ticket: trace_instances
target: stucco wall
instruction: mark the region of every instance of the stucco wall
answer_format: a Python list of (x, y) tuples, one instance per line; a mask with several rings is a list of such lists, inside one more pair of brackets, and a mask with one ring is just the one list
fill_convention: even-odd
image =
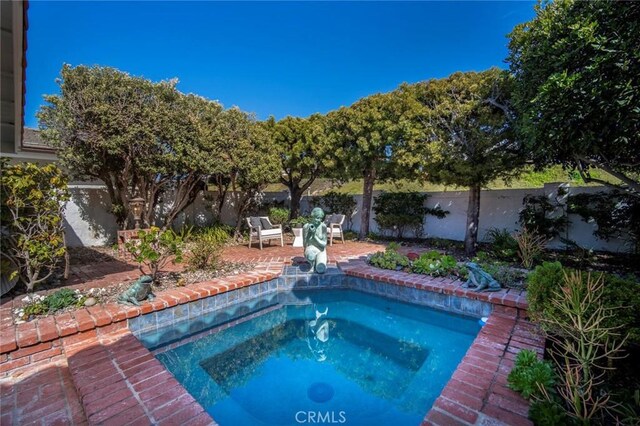
[[(88, 246), (114, 243), (117, 228), (113, 216), (108, 213), (109, 203), (106, 191), (98, 186), (84, 187), (71, 187), (72, 199), (67, 207), (66, 216), (68, 227), (68, 243), (73, 246), (84, 245)], [(499, 190), (486, 190), (481, 192), (481, 208), (479, 232), (480, 240), (484, 239), (487, 231), (491, 228), (504, 228), (513, 231), (518, 229), (518, 215), (522, 207), (522, 200), (527, 194), (544, 195), (555, 199), (558, 184), (547, 184), (544, 188)], [(438, 205), (449, 213), (443, 220), (432, 216), (426, 216), (424, 223), (424, 236), (459, 240), (463, 240), (465, 232), (468, 197), (467, 191), (430, 192), (427, 204), (431, 208)], [(567, 237), (575, 241), (583, 247), (597, 250), (624, 251), (628, 249), (621, 241), (613, 240), (609, 242), (597, 239), (593, 234), (595, 224), (585, 222), (578, 216), (572, 215)], [(210, 203), (201, 197), (175, 221), (178, 226), (184, 223), (195, 225), (205, 225), (211, 222), (212, 218)], [(232, 204), (227, 203), (223, 209), (222, 222), (232, 225), (236, 222)], [(351, 229), (355, 231), (360, 230), (360, 211), (362, 203), (362, 196), (356, 196), (358, 207), (352, 219)], [(283, 192), (265, 194), (263, 201), (286, 200), (288, 194)], [(571, 194), (602, 191), (599, 187), (568, 188)], [(371, 232), (380, 232), (375, 221), (375, 214), (372, 213), (370, 228)], [(305, 197), (302, 200), (302, 212), (310, 211), (309, 198)], [(562, 243), (558, 240), (552, 242), (551, 246), (559, 247)]]

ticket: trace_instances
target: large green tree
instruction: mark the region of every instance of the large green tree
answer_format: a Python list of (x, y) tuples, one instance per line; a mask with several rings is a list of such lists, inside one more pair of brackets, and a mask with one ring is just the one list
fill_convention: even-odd
[(324, 127), (323, 116), (315, 114), (307, 118), (287, 117), (277, 122), (272, 119), (268, 120), (267, 125), (272, 134), (274, 147), (279, 156), (282, 170), (280, 182), (287, 187), (290, 193), (290, 220), (299, 216), (301, 198), (305, 192), (330, 164), (329, 149)]
[(465, 241), (465, 251), (469, 254), (475, 253), (479, 221), (481, 188), (496, 178), (508, 178), (516, 174), (525, 161), (520, 142), (515, 139), (511, 123), (513, 119), (509, 103), (510, 79), (503, 70), (491, 69), (483, 72), (458, 72), (447, 78), (430, 80), (401, 88), (406, 92), (412, 93), (415, 129), (416, 133), (409, 139), (414, 152), (419, 153), (422, 160), (422, 170), (431, 182), (468, 187), (469, 195)]
[[(204, 177), (220, 168), (221, 157), (209, 155), (218, 148), (218, 139), (212, 135), (218, 125), (222, 108), (219, 104), (193, 95), (185, 96), (176, 90), (174, 81), (155, 83), (145, 79), (132, 76), (112, 68), (64, 65), (59, 80), (60, 94), (44, 96), (47, 103), (38, 113), (43, 137), (58, 148), (58, 156), (72, 178), (81, 180), (94, 179), (104, 182), (111, 201), (112, 210), (121, 228), (127, 228), (132, 222), (129, 200), (138, 195), (145, 199), (142, 217), (144, 226), (154, 224), (158, 212), (165, 226), (170, 225), (177, 215), (192, 203), (202, 188)], [(155, 208), (161, 203), (162, 209)]]
[(508, 59), (515, 81), (513, 98), (518, 111), (518, 129), (534, 156), (537, 165), (541, 167), (551, 163), (560, 163), (578, 170), (587, 182), (610, 183), (589, 176), (589, 168), (596, 167), (618, 178), (623, 188), (638, 196), (640, 191), (640, 2), (580, 1), (558, 0), (553, 2), (544, 2), (536, 6), (536, 17), (529, 22), (516, 26), (510, 36), (510, 53)]
[(335, 161), (334, 176), (345, 179), (363, 179), (363, 198), (359, 238), (364, 239), (368, 236), (374, 184), (378, 181), (395, 180), (408, 176), (414, 170), (404, 162), (406, 151), (405, 136), (410, 126), (406, 118), (406, 104), (402, 97), (403, 93), (399, 91), (389, 93), (372, 95), (362, 99), (348, 107), (343, 107), (327, 114), (327, 132)]
[(234, 107), (223, 112), (223, 118), (215, 132), (219, 141), (219, 151), (214, 154), (224, 159), (225, 170), (221, 170), (221, 175), (229, 177), (224, 184), (228, 187), (228, 196), (235, 209), (236, 219), (236, 233), (239, 237), (245, 216), (254, 208), (261, 204), (264, 189), (268, 184), (278, 180), (280, 169), (277, 153), (273, 146), (273, 141), (270, 133), (264, 123), (257, 122), (254, 116)]

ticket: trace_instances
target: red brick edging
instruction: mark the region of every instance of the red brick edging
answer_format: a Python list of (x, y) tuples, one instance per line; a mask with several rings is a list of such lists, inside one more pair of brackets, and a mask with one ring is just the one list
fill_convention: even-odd
[[(28, 369), (66, 361), (89, 423), (119, 423), (133, 421), (138, 424), (162, 423), (175, 424), (191, 419), (196, 424), (211, 424), (212, 420), (186, 391), (126, 328), (126, 319), (276, 278), (281, 272), (282, 264), (271, 264), (258, 271), (197, 284), (164, 292), (153, 301), (138, 307), (129, 307), (112, 304), (93, 307), (7, 328), (0, 333), (0, 371), (4, 376), (21, 374)], [(494, 310), (440, 396), (425, 418), (424, 424), (434, 425), (505, 424), (513, 425), (532, 424), (527, 418), (528, 403), (505, 385), (516, 353), (523, 348), (533, 349), (542, 354), (544, 342), (535, 329), (524, 317), (526, 306), (525, 293), (506, 289), (495, 293), (479, 293), (460, 287), (463, 282), (373, 268), (360, 261), (340, 264), (341, 268), (349, 275), (446, 294), (494, 303)]]

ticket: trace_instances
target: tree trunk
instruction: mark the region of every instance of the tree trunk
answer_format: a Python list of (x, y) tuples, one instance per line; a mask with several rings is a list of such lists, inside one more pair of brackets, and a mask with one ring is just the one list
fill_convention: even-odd
[(469, 197), (467, 213), (467, 223), (464, 243), (465, 249), (465, 253), (469, 256), (474, 255), (476, 250), (480, 208), (480, 199), (481, 187), (479, 184), (475, 184), (469, 188)]
[(363, 240), (366, 239), (369, 233), (369, 225), (372, 201), (373, 189), (375, 181), (375, 169), (369, 169), (364, 172), (363, 197), (362, 203), (361, 220), (359, 236), (359, 240)]
[(299, 216), (301, 199), (304, 191), (297, 186), (289, 188), (291, 198), (290, 203), (290, 210), (289, 219), (291, 220), (296, 218)]

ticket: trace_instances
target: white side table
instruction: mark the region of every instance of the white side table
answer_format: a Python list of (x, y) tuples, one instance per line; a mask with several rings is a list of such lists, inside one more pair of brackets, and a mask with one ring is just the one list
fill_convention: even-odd
[(303, 243), (302, 228), (292, 228), (294, 235), (293, 247), (303, 247)]

